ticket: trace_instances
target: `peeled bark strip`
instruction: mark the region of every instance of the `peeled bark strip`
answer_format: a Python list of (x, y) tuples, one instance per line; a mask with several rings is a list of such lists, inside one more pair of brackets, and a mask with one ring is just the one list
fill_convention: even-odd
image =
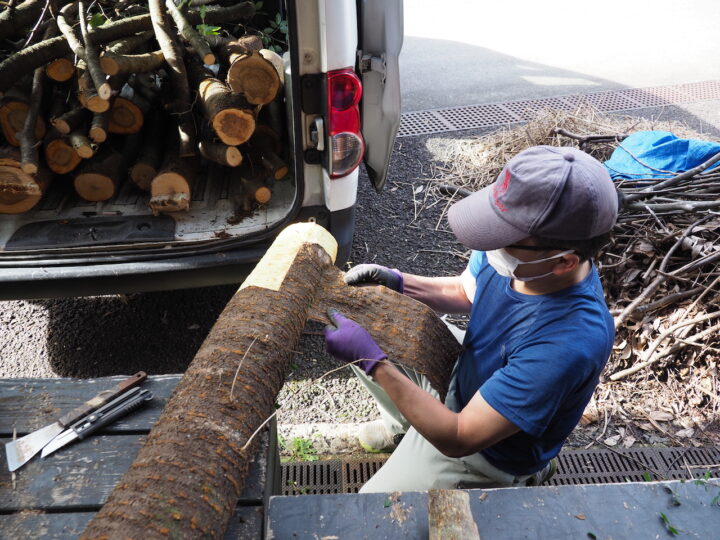
[(457, 490), (438, 490), (430, 489), (428, 493), (428, 518), (429, 540), (480, 540), (478, 528), (471, 511), (468, 492)]
[(87, 201), (96, 202), (108, 200), (115, 195), (121, 176), (125, 176), (126, 166), (125, 156), (111, 148), (106, 147), (93, 159), (83, 165), (74, 179), (74, 187), (77, 194)]
[(206, 159), (225, 166), (236, 167), (242, 163), (243, 157), (238, 148), (233, 146), (228, 146), (222, 143), (218, 143), (206, 141), (201, 141), (199, 144), (199, 150), (201, 155)]
[(82, 159), (89, 159), (93, 157), (96, 149), (96, 145), (90, 141), (84, 133), (80, 131), (73, 131), (68, 136), (68, 140), (71, 146)]
[(269, 103), (275, 99), (282, 88), (282, 71), (278, 71), (275, 63), (277, 54), (267, 50), (262, 50), (243, 55), (232, 55), (233, 60), (227, 71), (227, 82), (233, 92), (243, 94), (250, 104), (263, 105)]
[(81, 163), (82, 159), (68, 142), (57, 132), (52, 132), (46, 138), (44, 144), (44, 150), (45, 160), (49, 169), (57, 174), (66, 174), (72, 171)]
[(50, 121), (52, 126), (61, 134), (66, 135), (86, 122), (89, 116), (88, 110), (79, 107), (65, 112), (60, 116), (56, 117), (51, 117)]
[[(82, 535), (84, 539), (115, 538), (221, 538), (243, 487), (254, 448), (248, 441), (252, 435), (275, 411), (275, 401), (290, 369), (290, 363), (308, 317), (309, 306), (317, 305), (337, 250), (335, 239), (319, 225), (303, 223), (290, 226), (281, 233), (222, 313), (181, 380), (134, 462)], [(386, 309), (410, 301), (415, 309), (401, 309), (401, 319), (373, 334), (383, 348), (390, 350), (385, 337), (394, 327), (403, 327), (401, 349), (427, 356), (437, 355), (452, 363), (447, 345), (455, 340), (445, 326), (429, 308), (390, 290), (390, 302), (377, 306)], [(444, 340), (424, 333), (431, 318), (445, 330)], [(375, 312), (369, 315), (381, 317), (384, 313)]]
[[(13, 54), (0, 63), (0, 93), (5, 91), (24, 75), (56, 58), (72, 53), (64, 37), (58, 36), (30, 46)], [(108, 22), (97, 28), (91, 29), (90, 34), (98, 45), (114, 41), (127, 36), (152, 29), (152, 25), (150, 15), (139, 15), (115, 21)], [(208, 8), (205, 17), (205, 24), (223, 24), (241, 19), (252, 17), (255, 12), (254, 4), (250, 2), (242, 2), (228, 7)], [(199, 11), (193, 11), (187, 14), (189, 24), (198, 24), (202, 22)]]
[(208, 44), (188, 22), (185, 16), (176, 6), (174, 0), (167, 0), (166, 5), (168, 12), (172, 18), (180, 34), (192, 47), (195, 53), (204, 64), (211, 65), (216, 63), (215, 55), (212, 52)]
[[(7, 101), (0, 106), (0, 127), (5, 138), (8, 143), (14, 146), (20, 146), (20, 142), (16, 135), (23, 130), (26, 117), (30, 108), (26, 102), (13, 100)], [(40, 140), (45, 134), (45, 123), (39, 115), (36, 122), (36, 128), (35, 135)]]
[(6, 146), (8, 147), (0, 147), (0, 213), (7, 214), (18, 214), (28, 211), (38, 203), (46, 189), (49, 182), (50, 176), (45, 169), (41, 168), (34, 174), (28, 174), (21, 169), (20, 158), (20, 153), (17, 148)]
[(37, 173), (39, 169), (39, 153), (38, 148), (40, 139), (36, 134), (36, 130), (37, 120), (43, 96), (44, 72), (42, 68), (36, 68), (34, 75), (31, 94), (31, 104), (24, 122), (23, 130), (17, 135), (20, 141), (21, 157), (21, 167), (24, 172), (28, 174), (33, 175)]
[(130, 170), (130, 178), (139, 188), (145, 191), (150, 191), (151, 183), (155, 177), (162, 162), (164, 127), (163, 125), (164, 117), (159, 111), (155, 111), (149, 116), (148, 125), (144, 132), (144, 141), (137, 159)]
[(108, 75), (115, 75), (123, 73), (127, 73), (148, 72), (153, 71), (161, 67), (165, 59), (161, 50), (132, 55), (120, 55), (107, 53), (100, 58), (100, 65), (103, 71)]
[(94, 113), (93, 116), (88, 134), (90, 139), (96, 144), (100, 144), (106, 141), (108, 135), (109, 113), (105, 112), (106, 113)]
[(236, 146), (249, 140), (255, 129), (255, 112), (253, 108), (242, 96), (232, 93), (228, 87), (221, 81), (215, 78), (194, 59), (188, 59), (188, 68), (191, 81), (198, 89), (198, 99), (205, 117), (208, 121), (219, 139), (224, 143), (230, 146)]
[(170, 33), (165, 9), (164, 0), (149, 0), (150, 14), (157, 41), (162, 51), (169, 69), (169, 74), (174, 96), (174, 101), (171, 108), (178, 120), (178, 129), (180, 144), (180, 158), (196, 155), (195, 136), (195, 128), (191, 113), (191, 102), (186, 70), (184, 62), (178, 46)]

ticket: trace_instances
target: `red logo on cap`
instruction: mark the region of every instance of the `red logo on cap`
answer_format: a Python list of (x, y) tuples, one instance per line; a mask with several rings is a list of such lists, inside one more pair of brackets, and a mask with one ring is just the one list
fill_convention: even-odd
[(505, 177), (501, 183), (496, 183), (493, 189), (493, 200), (497, 208), (502, 212), (506, 212), (508, 210), (503, 203), (499, 199), (499, 197), (505, 194), (509, 186), (511, 175), (510, 171), (506, 169), (505, 173)]

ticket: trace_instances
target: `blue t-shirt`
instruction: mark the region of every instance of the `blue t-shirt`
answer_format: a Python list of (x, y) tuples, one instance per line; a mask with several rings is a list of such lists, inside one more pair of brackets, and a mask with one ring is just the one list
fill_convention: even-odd
[(541, 470), (560, 450), (565, 440), (577, 424), (598, 383), (599, 375), (610, 355), (614, 338), (614, 325), (603, 296), (601, 284), (595, 266), (582, 282), (555, 293), (534, 296), (519, 293), (510, 287), (510, 278), (501, 276), (488, 264), (483, 252), (473, 252), (468, 267), (475, 279), (477, 287), (457, 373), (457, 394), (461, 407), (465, 407), (478, 390), (489, 405), (522, 430), (481, 452), (489, 462), (501, 470), (516, 475), (530, 474)]

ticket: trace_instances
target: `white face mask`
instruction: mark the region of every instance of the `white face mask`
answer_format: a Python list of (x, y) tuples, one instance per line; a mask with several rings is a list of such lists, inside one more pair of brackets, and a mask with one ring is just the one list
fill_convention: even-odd
[(488, 262), (500, 276), (509, 277), (522, 281), (533, 281), (551, 275), (551, 272), (535, 276), (525, 277), (519, 277), (514, 274), (518, 266), (526, 264), (533, 264), (552, 260), (567, 254), (573, 253), (575, 250), (567, 250), (551, 257), (526, 262), (518, 259), (511, 255), (501, 248), (496, 250), (486, 252)]

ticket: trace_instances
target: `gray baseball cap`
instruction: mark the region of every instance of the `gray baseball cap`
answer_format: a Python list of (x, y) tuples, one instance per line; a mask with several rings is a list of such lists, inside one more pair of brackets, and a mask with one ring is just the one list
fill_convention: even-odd
[(456, 203), (449, 209), (448, 220), (451, 228), (458, 240), (468, 248), (485, 251), (497, 249), (513, 244), (530, 236), (538, 236), (562, 240), (590, 239), (610, 231), (618, 216), (618, 195), (607, 170), (600, 162), (586, 153), (570, 147), (536, 146), (522, 151), (509, 161), (494, 183)]

